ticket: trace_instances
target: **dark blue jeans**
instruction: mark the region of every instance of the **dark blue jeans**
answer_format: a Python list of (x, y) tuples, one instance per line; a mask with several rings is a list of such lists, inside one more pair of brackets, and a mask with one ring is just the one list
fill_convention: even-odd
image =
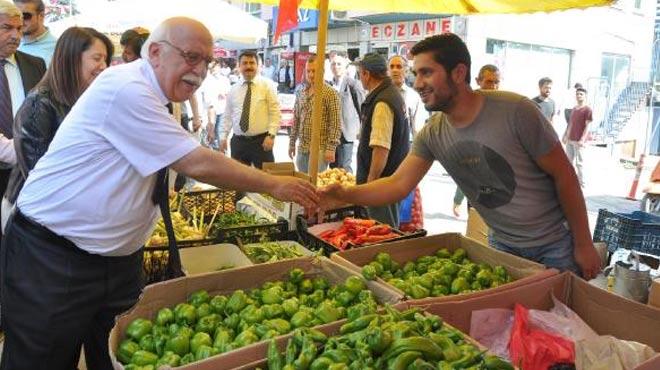
[(522, 248), (509, 246), (501, 242), (497, 241), (492, 236), (489, 236), (489, 243), (497, 249), (544, 265), (549, 268), (555, 268), (562, 272), (569, 271), (573, 272), (581, 276), (581, 272), (574, 258), (574, 251), (572, 235), (570, 233), (556, 242), (540, 246)]
[(342, 135), (340, 140), (340, 144), (336, 148), (335, 158), (335, 162), (330, 164), (330, 168), (341, 168), (345, 169), (348, 173), (353, 173), (352, 166), (352, 162), (353, 148), (354, 142), (347, 142)]

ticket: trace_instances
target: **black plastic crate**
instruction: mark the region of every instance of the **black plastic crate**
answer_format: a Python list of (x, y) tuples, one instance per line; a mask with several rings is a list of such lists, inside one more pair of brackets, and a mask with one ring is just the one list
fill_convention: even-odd
[(217, 189), (208, 190), (180, 192), (177, 206), (180, 206), (180, 211), (183, 216), (190, 219), (194, 216), (198, 219), (201, 217), (203, 211), (205, 222), (209, 222), (217, 210), (217, 214), (230, 213), (236, 211), (237, 192), (233, 190)]
[[(341, 250), (323, 240), (308, 232), (309, 225), (306, 219), (300, 214), (296, 219), (296, 225), (298, 236), (302, 245), (313, 251), (317, 251), (322, 250), (325, 255), (328, 256), (333, 253)], [(342, 221), (345, 217), (352, 217), (364, 219), (369, 219), (366, 208), (358, 206), (352, 206), (325, 212), (323, 223)], [(426, 236), (427, 231), (422, 229), (411, 233), (404, 233), (399, 230), (392, 228), (393, 232), (402, 235), (399, 237), (390, 239), (374, 244), (387, 243), (402, 240), (416, 238)]]
[[(147, 285), (167, 280), (166, 273), (168, 266), (169, 249), (167, 245), (163, 246), (153, 246), (145, 247), (143, 251), (144, 255), (143, 264), (143, 273), (146, 286)], [(213, 239), (200, 239), (198, 240), (191, 240), (177, 241), (177, 246), (179, 249), (186, 248), (204, 246), (218, 243)]]
[(215, 231), (215, 240), (219, 243), (231, 243), (235, 244), (236, 238), (240, 238), (245, 243), (256, 243), (264, 241), (269, 241), (286, 240), (288, 235), (289, 222), (283, 219), (279, 219), (277, 222), (245, 226), (240, 226), (224, 228), (220, 228)]
[(629, 249), (660, 256), (660, 217), (645, 212), (637, 211), (630, 213), (619, 213), (611, 212), (606, 209), (600, 209), (594, 233), (594, 241), (607, 243), (609, 253), (619, 248)]

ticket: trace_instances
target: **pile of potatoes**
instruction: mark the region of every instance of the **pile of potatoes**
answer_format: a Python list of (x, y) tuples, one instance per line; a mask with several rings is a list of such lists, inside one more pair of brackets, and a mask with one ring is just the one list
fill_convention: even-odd
[(352, 173), (347, 173), (344, 169), (338, 168), (329, 169), (319, 174), (317, 180), (317, 186), (321, 187), (326, 186), (332, 184), (338, 183), (345, 186), (354, 186), (356, 183), (355, 177)]

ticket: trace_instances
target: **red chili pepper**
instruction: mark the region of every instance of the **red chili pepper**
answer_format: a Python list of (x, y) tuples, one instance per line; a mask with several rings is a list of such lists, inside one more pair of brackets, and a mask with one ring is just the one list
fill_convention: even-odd
[(344, 219), (343, 224), (347, 226), (351, 225), (367, 227), (370, 227), (376, 224), (376, 220), (366, 219), (360, 219), (349, 217), (348, 217)]
[(366, 234), (369, 235), (385, 235), (391, 233), (391, 228), (389, 225), (383, 224), (379, 224), (381, 225), (375, 225), (366, 230)]
[(335, 232), (335, 230), (327, 230), (321, 233), (320, 233), (318, 237), (325, 240), (325, 239), (333, 236)]

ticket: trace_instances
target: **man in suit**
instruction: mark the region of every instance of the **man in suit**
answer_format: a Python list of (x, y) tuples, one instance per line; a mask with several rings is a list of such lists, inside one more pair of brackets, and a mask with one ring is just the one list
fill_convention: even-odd
[(337, 91), (340, 95), (341, 113), (340, 117), (341, 121), (341, 131), (340, 144), (336, 147), (335, 162), (330, 164), (330, 168), (342, 168), (352, 173), (352, 165), (353, 145), (357, 138), (360, 126), (360, 107), (364, 100), (365, 96), (364, 92), (357, 81), (347, 74), (347, 66), (349, 61), (345, 53), (339, 52), (335, 52), (331, 62), (331, 68), (333, 76), (331, 84)]
[[(25, 97), (34, 86), (40, 81), (46, 70), (46, 66), (43, 59), (17, 51), (22, 35), (23, 20), (22, 13), (17, 6), (10, 2), (4, 0), (0, 0), (0, 134), (9, 139), (13, 138), (12, 128), (13, 124), (13, 118), (21, 105)], [(0, 195), (5, 193), (11, 169), (6, 164), (0, 167)]]

